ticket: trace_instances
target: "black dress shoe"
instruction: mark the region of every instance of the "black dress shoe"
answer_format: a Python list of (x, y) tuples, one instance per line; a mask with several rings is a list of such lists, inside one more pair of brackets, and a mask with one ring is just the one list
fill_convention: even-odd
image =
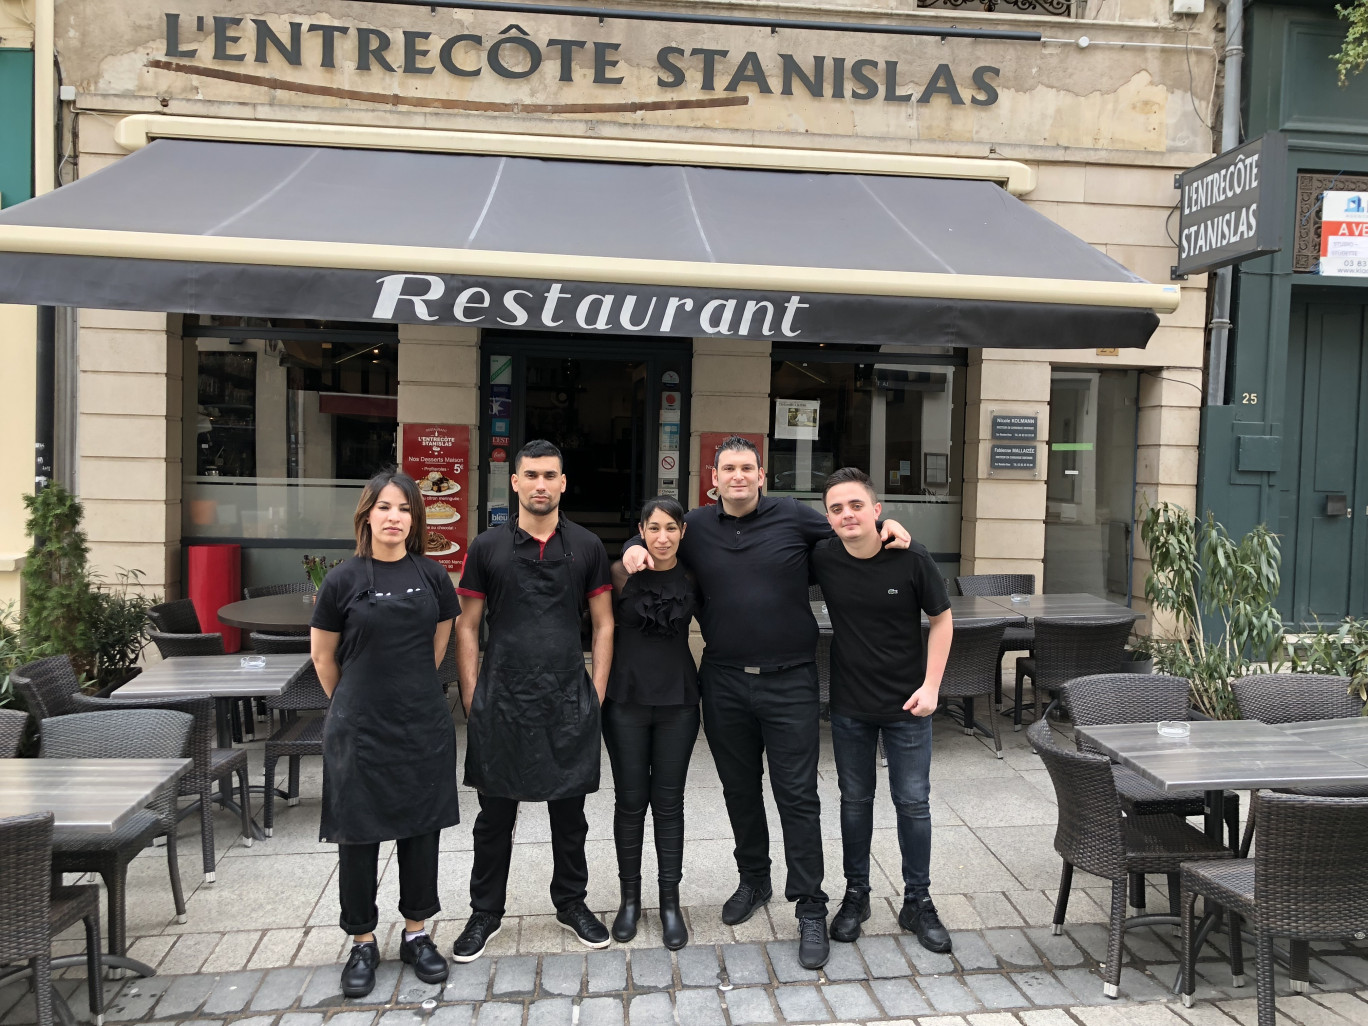
[(415, 976), (421, 981), (429, 984), (442, 982), (447, 979), (449, 968), (447, 961), (439, 952), (428, 933), (422, 933), (411, 940), (402, 939), (399, 951), (401, 962), (413, 966)]
[(473, 911), (465, 927), (453, 946), (453, 960), (459, 963), (471, 962), (483, 954), (487, 943), (501, 931), (501, 917), (485, 912)]
[(800, 964), (805, 968), (811, 970), (819, 969), (827, 963), (829, 956), (829, 943), (826, 919), (822, 918), (799, 918), (799, 937), (798, 956)]
[(928, 895), (917, 899), (906, 899), (898, 918), (900, 925), (905, 929), (915, 933), (921, 945), (928, 950), (940, 953), (949, 953), (952, 949), (952, 942), (948, 931), (941, 921), (932, 899)]
[(830, 930), (830, 938), (846, 943), (854, 942), (860, 936), (862, 923), (870, 918), (871, 912), (868, 892), (857, 888), (849, 888), (846, 892), (838, 911), (831, 921)]
[(587, 907), (584, 902), (580, 901), (557, 912), (556, 921), (564, 928), (575, 934), (581, 943), (588, 947), (598, 949), (606, 947), (611, 941), (610, 932)]
[(350, 998), (366, 997), (372, 990), (375, 984), (375, 971), (381, 958), (377, 943), (371, 942), (354, 944), (341, 975), (341, 985), (343, 996)]
[(772, 898), (772, 888), (768, 885), (759, 890), (745, 883), (741, 883), (733, 894), (724, 904), (722, 911), (722, 920), (724, 924), (731, 926), (743, 923), (750, 919), (756, 910)]

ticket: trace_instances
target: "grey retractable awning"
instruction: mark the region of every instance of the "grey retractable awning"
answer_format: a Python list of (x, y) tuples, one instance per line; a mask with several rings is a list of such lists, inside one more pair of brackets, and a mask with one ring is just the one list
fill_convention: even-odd
[(1001, 347), (1143, 346), (1158, 324), (1154, 311), (1176, 307), (1177, 287), (1148, 284), (992, 183), (952, 179), (600, 162), (188, 140), (157, 140), (94, 175), (0, 213), (0, 302), (255, 316), (464, 324), (560, 331)]

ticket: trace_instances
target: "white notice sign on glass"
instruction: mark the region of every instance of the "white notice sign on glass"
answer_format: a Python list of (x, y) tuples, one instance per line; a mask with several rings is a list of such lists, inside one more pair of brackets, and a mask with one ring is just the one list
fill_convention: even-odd
[(1319, 273), (1323, 275), (1348, 276), (1368, 276), (1368, 193), (1327, 191), (1323, 196), (1322, 213), (1321, 251)]

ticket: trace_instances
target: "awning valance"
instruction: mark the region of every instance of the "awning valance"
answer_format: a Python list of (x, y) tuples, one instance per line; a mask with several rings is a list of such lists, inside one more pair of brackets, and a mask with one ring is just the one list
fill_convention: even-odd
[(533, 330), (1000, 347), (1142, 347), (1158, 324), (1156, 314), (1177, 308), (1178, 287), (1145, 282), (990, 182), (949, 179), (623, 163), (160, 139), (100, 172), (0, 213), (0, 302), (273, 317), (449, 323)]

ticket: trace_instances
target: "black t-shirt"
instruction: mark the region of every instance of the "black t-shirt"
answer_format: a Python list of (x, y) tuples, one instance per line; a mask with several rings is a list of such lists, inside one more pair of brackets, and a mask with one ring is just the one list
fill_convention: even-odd
[(696, 665), (689, 646), (689, 625), (698, 607), (697, 584), (680, 561), (672, 569), (663, 571), (643, 570), (630, 576), (616, 563), (612, 569), (615, 586), (615, 642), (607, 695), (613, 701), (651, 706), (694, 705), (699, 701)]
[(838, 538), (819, 541), (812, 551), (813, 574), (821, 587), (834, 632), (831, 663), (831, 710), (841, 715), (869, 721), (888, 722), (907, 716), (902, 706), (925, 680), (926, 654), (922, 638), (921, 613), (934, 617), (950, 608), (943, 577), (926, 548), (914, 541), (906, 551), (884, 548), (867, 560), (851, 556)]
[[(442, 566), (426, 556), (406, 557), (390, 562), (374, 560), (374, 588), (380, 594), (419, 588), (431, 589), (437, 600), (438, 614), (434, 624), (459, 616), (460, 604), (449, 576)], [(366, 594), (371, 586), (367, 563), (371, 561), (364, 557), (352, 557), (330, 571), (318, 593), (310, 623), (311, 627), (342, 634), (345, 630), (347, 608), (355, 598)]]
[[(536, 560), (560, 560), (570, 553), (573, 575), (578, 584), (578, 595), (572, 597), (582, 611), (587, 605), (587, 599), (611, 590), (609, 561), (602, 543), (592, 532), (568, 520), (562, 514), (551, 537), (544, 544), (521, 529), (513, 518), (506, 525), (485, 530), (472, 541), (468, 550), (458, 591), (462, 595), (486, 600), (492, 613), (496, 612), (502, 599), (518, 597), (516, 584), (509, 571), (514, 555)], [(504, 595), (510, 582), (514, 584), (513, 596)]]

